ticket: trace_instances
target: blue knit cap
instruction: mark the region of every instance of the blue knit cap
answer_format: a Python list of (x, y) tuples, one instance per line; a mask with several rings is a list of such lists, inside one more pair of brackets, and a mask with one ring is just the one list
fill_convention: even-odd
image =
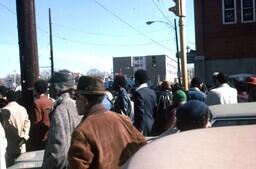
[[(177, 121), (177, 125), (182, 125), (182, 126), (186, 125), (187, 126), (191, 126), (196, 125), (204, 120), (208, 120), (205, 118), (211, 118), (210, 108), (203, 102), (196, 100), (191, 100), (186, 103), (178, 108), (176, 113)], [(209, 116), (210, 114), (210, 117), (207, 116)], [(196, 126), (195, 127), (196, 129)]]

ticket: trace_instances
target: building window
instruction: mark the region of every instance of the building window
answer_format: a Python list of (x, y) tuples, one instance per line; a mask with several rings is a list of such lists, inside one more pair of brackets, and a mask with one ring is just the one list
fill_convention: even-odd
[(223, 22), (225, 24), (229, 24), (236, 23), (236, 0), (222, 0), (222, 6)]
[(242, 21), (243, 23), (254, 22), (255, 18), (255, 1), (253, 0), (241, 0), (241, 7)]

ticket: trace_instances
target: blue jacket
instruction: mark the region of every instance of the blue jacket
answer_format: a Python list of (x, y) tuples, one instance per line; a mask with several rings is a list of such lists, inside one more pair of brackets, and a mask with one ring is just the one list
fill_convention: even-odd
[(190, 88), (187, 92), (187, 100), (198, 100), (204, 102), (205, 102), (206, 98), (206, 94), (201, 91), (196, 87), (192, 87), (194, 88)]

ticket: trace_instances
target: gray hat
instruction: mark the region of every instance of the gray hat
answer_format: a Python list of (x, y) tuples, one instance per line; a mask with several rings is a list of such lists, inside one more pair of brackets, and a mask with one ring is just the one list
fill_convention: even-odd
[(73, 73), (68, 70), (64, 69), (65, 70), (61, 70), (57, 72), (55, 72), (49, 81), (51, 83), (58, 84), (68, 87), (74, 87), (75, 83), (75, 80), (72, 75), (72, 74)]

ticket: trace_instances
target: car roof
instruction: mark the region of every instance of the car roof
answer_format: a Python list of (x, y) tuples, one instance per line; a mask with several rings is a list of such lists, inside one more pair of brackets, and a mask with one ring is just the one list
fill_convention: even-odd
[(222, 104), (209, 106), (210, 110), (212, 111), (213, 117), (213, 118), (224, 117), (230, 117), (247, 116), (256, 116), (256, 102), (248, 102), (246, 103), (228, 104)]
[(8, 169), (29, 168), (40, 168), (42, 165), (44, 153), (44, 150), (37, 150), (39, 151), (34, 151), (22, 153), (15, 161), (15, 164), (9, 167), (8, 168)]
[(216, 169), (242, 169), (240, 168), (253, 169), (256, 165), (256, 148), (255, 144), (256, 136), (256, 125), (250, 125), (246, 126), (241, 126), (223, 127), (192, 130), (166, 136), (155, 140), (141, 148), (123, 167), (123, 169), (188, 169), (186, 168), (193, 169), (205, 168)]

